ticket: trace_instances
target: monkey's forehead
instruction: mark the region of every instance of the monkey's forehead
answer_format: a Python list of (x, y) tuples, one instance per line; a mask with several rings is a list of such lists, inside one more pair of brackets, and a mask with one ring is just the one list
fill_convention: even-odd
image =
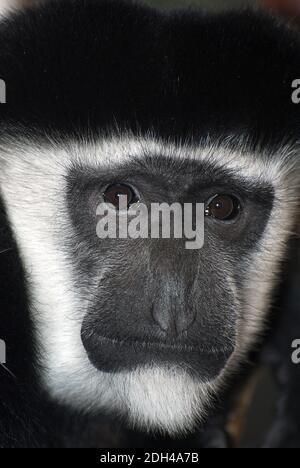
[(198, 11), (189, 12), (161, 13), (143, 6), (117, 0), (60, 0), (47, 2), (42, 6), (12, 16), (0, 24), (0, 78), (6, 82), (7, 103), (0, 106), (0, 130), (2, 134), (13, 130), (15, 134), (30, 128), (37, 131), (58, 132), (64, 135), (91, 134), (115, 130), (143, 134), (157, 134), (162, 138), (186, 140), (218, 136), (246, 135), (251, 143), (285, 143), (299, 140), (300, 108), (292, 102), (292, 84), (300, 75), (300, 50), (299, 33), (265, 14), (248, 11), (217, 14), (204, 14)]

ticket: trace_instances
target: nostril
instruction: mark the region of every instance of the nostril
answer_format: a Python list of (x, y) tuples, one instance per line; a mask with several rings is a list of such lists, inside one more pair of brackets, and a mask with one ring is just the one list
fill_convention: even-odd
[(161, 331), (166, 332), (168, 329), (168, 323), (164, 316), (164, 313), (158, 313), (158, 311), (157, 307), (153, 304), (151, 308), (151, 314), (152, 318), (156, 325), (158, 325), (161, 330)]
[(176, 322), (178, 335), (180, 335), (186, 333), (193, 325), (195, 321), (196, 317), (194, 312), (190, 309), (186, 310), (184, 310), (182, 314), (179, 315)]
[(166, 307), (164, 303), (164, 307), (155, 305), (153, 305), (151, 311), (153, 320), (159, 327), (163, 332), (169, 335), (178, 337), (188, 331), (189, 328), (191, 327), (195, 320), (195, 317), (192, 311), (184, 309), (179, 307), (177, 308)]

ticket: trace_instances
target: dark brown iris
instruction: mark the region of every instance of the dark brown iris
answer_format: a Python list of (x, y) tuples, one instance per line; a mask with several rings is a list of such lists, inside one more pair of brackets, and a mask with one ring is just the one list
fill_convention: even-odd
[(128, 185), (126, 184), (111, 184), (105, 191), (103, 195), (105, 202), (110, 204), (113, 205), (118, 210), (119, 206), (120, 197), (127, 197), (127, 205), (128, 207), (134, 203), (137, 202), (137, 196), (133, 189)]
[(212, 217), (217, 220), (224, 221), (230, 221), (234, 219), (238, 216), (240, 209), (240, 204), (237, 198), (233, 196), (227, 195), (216, 195), (210, 202), (207, 207), (206, 211), (206, 215)]

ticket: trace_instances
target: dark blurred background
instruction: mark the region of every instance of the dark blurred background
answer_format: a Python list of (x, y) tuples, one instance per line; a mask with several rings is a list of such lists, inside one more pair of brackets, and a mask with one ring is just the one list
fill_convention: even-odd
[(192, 6), (201, 7), (209, 9), (222, 9), (238, 7), (248, 5), (252, 5), (256, 3), (256, 0), (145, 0), (145, 3), (148, 3), (149, 5), (156, 6), (164, 8), (174, 8)]
[[(300, 0), (140, 0), (150, 5), (164, 9), (178, 8), (183, 7), (196, 7), (209, 10), (222, 10), (247, 7), (263, 7), (274, 11), (300, 23), (299, 19), (300, 17)], [(18, 0), (21, 1), (35, 1), (33, 0)]]
[[(300, 13), (300, 0), (137, 0), (148, 4), (148, 5), (165, 9), (184, 7), (198, 7), (210, 10), (220, 10), (252, 6), (262, 5), (276, 10), (282, 13), (292, 16)], [(0, 0), (0, 10), (9, 6), (27, 5), (36, 3), (42, 0)]]

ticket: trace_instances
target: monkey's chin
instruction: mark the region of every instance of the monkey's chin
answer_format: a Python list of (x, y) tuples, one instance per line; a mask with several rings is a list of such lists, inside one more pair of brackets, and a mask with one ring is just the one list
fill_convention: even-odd
[(174, 368), (149, 367), (147, 368), (141, 368), (133, 372), (118, 377), (118, 391), (119, 401), (117, 405), (122, 413), (125, 409), (129, 424), (135, 428), (139, 428), (148, 432), (159, 432), (171, 435), (185, 434), (193, 430), (205, 416), (205, 408), (210, 399), (210, 394), (213, 389), (213, 384), (205, 384), (198, 382), (182, 369)]
[(206, 411), (219, 387), (219, 379), (206, 383), (190, 374), (183, 368), (176, 366), (154, 364), (146, 366), (139, 366), (135, 370), (109, 373), (101, 371), (91, 364), (85, 352), (79, 355), (74, 355), (71, 361), (69, 355), (59, 362), (55, 360), (50, 361), (51, 367), (45, 367), (41, 375), (42, 384), (53, 399), (82, 413), (91, 414), (95, 417), (103, 412), (110, 415), (114, 418), (118, 415), (125, 419), (130, 427), (153, 433), (160, 433), (175, 436), (189, 434), (206, 416)]

